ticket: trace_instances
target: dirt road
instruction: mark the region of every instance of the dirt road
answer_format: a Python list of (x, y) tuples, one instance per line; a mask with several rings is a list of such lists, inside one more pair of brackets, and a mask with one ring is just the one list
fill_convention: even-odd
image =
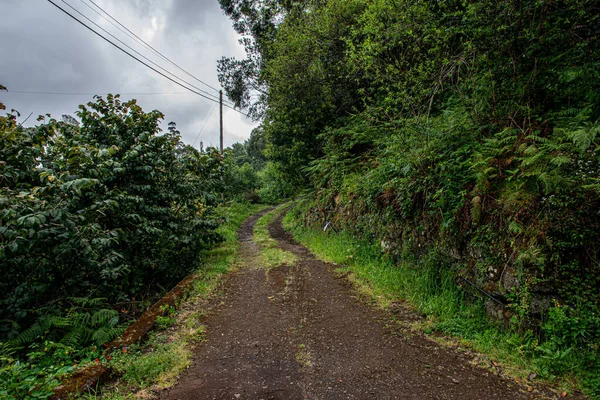
[[(259, 268), (256, 261), (259, 249), (251, 240), (254, 224), (259, 216), (254, 216), (244, 223), (239, 233), (244, 266), (230, 277), (225, 286), (225, 295), (220, 306), (216, 307), (206, 321), (209, 331), (206, 343), (198, 348), (193, 364), (183, 375), (175, 387), (163, 393), (162, 399), (420, 399), (515, 399), (536, 398), (537, 395), (468, 362), (469, 357), (457, 351), (445, 349), (421, 335), (400, 328), (390, 328), (388, 322), (392, 314), (375, 309), (359, 300), (348, 282), (332, 273), (332, 266), (315, 259), (305, 248), (295, 243), (281, 226), (281, 217), (268, 228), (283, 249), (296, 253), (300, 260), (293, 266), (281, 266), (269, 271)], [(401, 307), (396, 312), (396, 318), (406, 321), (414, 320), (415, 316)]]

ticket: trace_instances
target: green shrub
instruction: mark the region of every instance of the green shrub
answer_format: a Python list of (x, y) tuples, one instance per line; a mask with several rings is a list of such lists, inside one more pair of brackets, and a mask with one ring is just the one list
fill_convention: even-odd
[(260, 198), (264, 203), (271, 204), (276, 204), (290, 197), (295, 191), (290, 182), (286, 180), (286, 178), (277, 168), (273, 163), (267, 163), (264, 168), (259, 174), (260, 183), (259, 194)]
[(220, 241), (211, 209), (219, 183), (218, 174), (222, 159), (217, 152), (200, 153), (182, 143), (175, 132), (159, 133), (158, 124), (163, 115), (156, 111), (145, 114), (135, 101), (121, 102), (118, 97), (109, 95), (106, 100), (100, 98), (79, 108), (80, 125), (52, 120), (35, 128), (21, 128), (9, 116), (0, 134), (0, 205), (0, 262), (3, 266), (4, 278), (0, 284), (0, 339), (9, 339), (50, 315), (62, 316), (72, 297), (105, 297), (109, 305), (126, 299), (138, 298), (152, 286), (156, 290), (174, 283), (195, 267), (200, 250)]
[(200, 253), (223, 241), (213, 209), (224, 188), (222, 176), (223, 158), (215, 148), (200, 152), (183, 144), (174, 123), (163, 134), (158, 127), (163, 116), (158, 110), (146, 113), (133, 101), (122, 102), (118, 96), (109, 95), (82, 106), (77, 114), (81, 122), (69, 117), (62, 121), (41, 117), (41, 124), (33, 128), (24, 128), (16, 122), (17, 113), (0, 117), (0, 263), (4, 277), (0, 282), (0, 341), (14, 356), (2, 358), (0, 391), (18, 397), (34, 386), (49, 389), (66, 370), (58, 366), (62, 358), (48, 358), (36, 349), (44, 343), (71, 347), (70, 356), (75, 360), (94, 359), (98, 354), (86, 354), (92, 348), (109, 342), (121, 332), (129, 311), (139, 311), (139, 307), (198, 267)]

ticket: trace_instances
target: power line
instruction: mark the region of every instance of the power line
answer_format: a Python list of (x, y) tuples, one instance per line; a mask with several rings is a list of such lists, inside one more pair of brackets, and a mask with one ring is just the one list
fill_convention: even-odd
[(208, 121), (215, 109), (217, 105), (218, 104), (215, 104), (206, 119), (201, 129), (195, 139), (192, 145), (192, 147), (193, 147), (203, 131)]
[[(111, 91), (104, 92), (50, 92), (30, 91), (8, 90), (3, 93), (33, 94), (42, 95), (97, 95), (100, 93), (111, 93)], [(186, 92), (142, 92), (120, 93), (117, 91), (112, 91), (116, 94), (123, 95), (189, 95), (194, 93)]]
[(126, 47), (140, 56), (158, 68), (159, 68), (170, 75), (183, 82), (195, 89), (209, 96), (216, 96), (204, 90), (197, 87), (174, 74), (154, 62), (130, 46), (103, 28), (95, 22), (71, 5), (65, 0), (60, 0), (70, 8), (87, 20), (93, 24), (98, 28), (116, 40)]
[[(197, 81), (214, 90), (217, 91), (219, 90), (208, 84), (181, 67), (144, 40), (116, 19), (110, 14), (92, 0), (87, 0), (106, 15), (102, 14), (88, 4), (84, 0), (80, 0), (85, 6), (116, 28), (124, 34), (142, 44), (164, 60)], [(226, 100), (225, 101), (233, 106), (233, 102)]]
[[(199, 92), (194, 90), (175, 80), (149, 65), (122, 48), (99, 33), (58, 5), (51, 0), (46, 0), (49, 2), (60, 10), (92, 32), (101, 38), (127, 55), (158, 74), (171, 81), (181, 87), (204, 98), (213, 102), (217, 103), (218, 101), (212, 98), (206, 96)], [(240, 111), (226, 105), (229, 108), (247, 117), (247, 115)]]
[(163, 55), (125, 26), (113, 17), (107, 12), (91, 0), (90, 1), (94, 6), (101, 10), (104, 14), (108, 15), (109, 19), (98, 11), (85, 2), (85, 0), (80, 0), (84, 5), (120, 31), (125, 34), (131, 38), (137, 38), (138, 42), (145, 44), (147, 48), (151, 49), (154, 53), (162, 58), (166, 61), (169, 61), (167, 57)]
[(92, 0), (87, 0), (106, 15), (113, 21), (117, 23), (122, 29), (117, 26), (112, 22), (92, 8), (88, 4), (83, 1), (85, 0), (79, 0), (84, 4), (121, 31), (121, 32), (126, 33), (122, 30), (124, 29), (132, 36), (152, 50), (159, 56), (189, 76), (200, 82), (210, 88), (216, 91), (220, 91), (219, 90), (203, 81), (190, 73), (171, 60), (159, 51), (145, 41), (112, 16), (111, 14), (106, 11)]

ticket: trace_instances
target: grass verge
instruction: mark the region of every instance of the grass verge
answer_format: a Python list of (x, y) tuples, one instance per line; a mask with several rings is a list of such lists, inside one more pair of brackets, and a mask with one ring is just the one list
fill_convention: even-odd
[(177, 307), (170, 307), (164, 310), (166, 314), (157, 319), (154, 326), (154, 331), (150, 333), (147, 341), (113, 353), (107, 356), (104, 362), (119, 378), (106, 386), (93, 389), (83, 397), (89, 400), (99, 398), (117, 400), (151, 397), (153, 392), (173, 385), (179, 375), (190, 363), (194, 346), (204, 340), (206, 330), (203, 319), (211, 298), (217, 294), (220, 282), (225, 274), (236, 267), (239, 244), (237, 237), (237, 231), (246, 218), (267, 206), (234, 203), (219, 210), (220, 216), (227, 217), (227, 222), (220, 226), (219, 231), (226, 239), (220, 246), (202, 253), (200, 257), (200, 267), (197, 273), (198, 277), (190, 291)]
[(411, 328), (420, 330), (446, 345), (466, 347), (480, 353), (473, 362), (498, 373), (512, 377), (517, 382), (532, 387), (531, 379), (552, 385), (560, 395), (567, 394), (579, 387), (588, 387), (587, 394), (600, 399), (600, 393), (596, 393), (597, 377), (578, 374), (581, 361), (567, 354), (540, 351), (542, 345), (534, 335), (517, 333), (504, 329), (496, 322), (487, 318), (483, 301), (467, 299), (464, 292), (454, 283), (454, 277), (448, 268), (441, 267), (445, 261), (438, 255), (431, 252), (417, 259), (408, 260), (398, 263), (384, 257), (377, 246), (344, 232), (337, 233), (304, 226), (301, 211), (289, 211), (284, 218), (284, 228), (293, 234), (295, 239), (310, 249), (322, 260), (339, 266), (338, 272), (347, 274), (359, 292), (375, 302), (379, 307), (386, 308), (393, 302), (402, 301), (426, 317), (423, 321), (413, 324)]
[(255, 225), (253, 239), (261, 248), (261, 265), (268, 270), (284, 264), (292, 266), (297, 260), (297, 256), (289, 251), (286, 251), (277, 247), (277, 241), (271, 237), (268, 228), (269, 224), (275, 220), (289, 204), (282, 204), (259, 219)]

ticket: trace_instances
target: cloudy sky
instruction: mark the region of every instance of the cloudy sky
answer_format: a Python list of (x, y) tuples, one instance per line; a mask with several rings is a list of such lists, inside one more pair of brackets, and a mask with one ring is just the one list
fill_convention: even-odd
[[(92, 94), (121, 93), (123, 99), (136, 98), (145, 111), (157, 109), (165, 113), (165, 123), (175, 121), (186, 144), (219, 145), (218, 105), (213, 111), (214, 103), (185, 90), (132, 59), (79, 24), (46, 0), (0, 0), (3, 17), (0, 23), (0, 83), (8, 88), (10, 92), (0, 92), (0, 100), (10, 109), (16, 109), (22, 114), (21, 121), (32, 112), (32, 117), (25, 125), (32, 125), (37, 115), (49, 113), (58, 118), (64, 114), (74, 114), (78, 105), (92, 100)], [(229, 19), (220, 10), (217, 0), (91, 0), (148, 43), (186, 71), (215, 88), (219, 88), (216, 72), (216, 62), (223, 56), (243, 57), (244, 53)], [(218, 96), (217, 92), (187, 75), (123, 33), (91, 9), (102, 12), (88, 0), (52, 0), (57, 4), (121, 46), (124, 47), (75, 12), (66, 3), (77, 9), (103, 28), (154, 62), (197, 87)], [(247, 139), (255, 123), (234, 111), (224, 108), (225, 146)], [(75, 94), (30, 94), (16, 92), (79, 93)]]

